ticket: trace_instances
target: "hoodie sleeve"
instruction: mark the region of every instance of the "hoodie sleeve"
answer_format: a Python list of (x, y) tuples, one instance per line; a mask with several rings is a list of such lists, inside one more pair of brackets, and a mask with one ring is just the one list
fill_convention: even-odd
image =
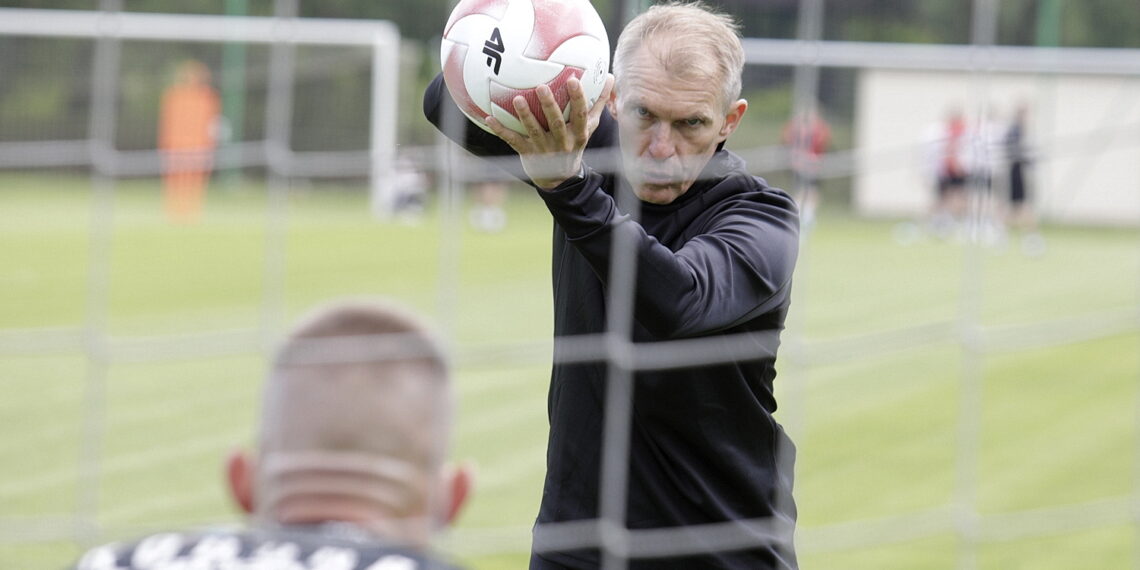
[(689, 206), (708, 209), (689, 225), (678, 249), (671, 249), (646, 232), (640, 224), (617, 210), (613, 198), (601, 189), (602, 177), (594, 172), (578, 183), (539, 194), (575, 249), (584, 256), (595, 273), (608, 288), (612, 250), (616, 242), (632, 243), (636, 253), (635, 320), (657, 338), (681, 338), (709, 334), (731, 328), (788, 303), (794, 266), (798, 251), (798, 224), (794, 202), (785, 193), (766, 187), (760, 179), (744, 174), (727, 177), (705, 193), (726, 196), (710, 206), (699, 201)]

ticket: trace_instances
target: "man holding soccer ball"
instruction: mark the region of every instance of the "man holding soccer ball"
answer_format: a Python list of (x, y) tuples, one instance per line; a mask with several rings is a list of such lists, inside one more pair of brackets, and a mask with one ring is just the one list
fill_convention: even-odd
[[(743, 159), (723, 148), (748, 108), (740, 96), (744, 54), (735, 22), (697, 3), (674, 3), (650, 8), (626, 25), (615, 49), (613, 74), (597, 102), (590, 106), (577, 80), (567, 83), (570, 101), (566, 120), (548, 87), (538, 87), (538, 99), (549, 128), (543, 129), (523, 97), (514, 98), (514, 110), (528, 134), (517, 133), (491, 117), (485, 122), (494, 134), (473, 126), (450, 136), (472, 152), (486, 157), (518, 156), (519, 175), (535, 187), (554, 218), (553, 282), (556, 337), (607, 333), (607, 302), (613, 246), (619, 235), (636, 245), (633, 341), (647, 344), (697, 338), (737, 346), (744, 339), (756, 350), (698, 365), (637, 371), (634, 376), (625, 527), (634, 530), (717, 527), (720, 545), (686, 547), (663, 558), (632, 554), (629, 568), (796, 568), (792, 538), (796, 514), (792, 493), (794, 447), (774, 418), (775, 355), (788, 307), (798, 241), (798, 219), (793, 199), (747, 172)], [(598, 549), (553, 550), (542, 540), (545, 524), (598, 518), (607, 362), (554, 362), (549, 397), (550, 428), (546, 479), (530, 568), (596, 568), (602, 563)], [(425, 94), (425, 114), (444, 131), (445, 117), (459, 115), (439, 76)], [(620, 149), (620, 169), (604, 165), (605, 149)], [(636, 212), (621, 209), (629, 192), (636, 196)]]

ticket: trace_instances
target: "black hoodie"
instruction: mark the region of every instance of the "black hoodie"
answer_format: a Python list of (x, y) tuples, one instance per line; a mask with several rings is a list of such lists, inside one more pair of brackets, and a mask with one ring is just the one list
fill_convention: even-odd
[[(618, 210), (616, 192), (632, 192), (622, 177), (587, 168), (585, 179), (574, 179), (551, 191), (537, 191), (554, 218), (552, 269), (556, 347), (548, 400), (550, 425), (546, 477), (538, 524), (598, 518), (607, 377), (611, 368), (604, 359), (567, 358), (576, 337), (607, 332), (607, 296), (613, 243), (633, 243), (636, 253), (633, 337), (639, 348), (659, 348), (665, 356), (683, 354), (682, 338), (706, 341), (702, 355), (716, 361), (717, 349), (739, 350), (741, 341), (756, 350), (708, 364), (666, 367), (649, 357), (634, 375), (625, 526), (630, 529), (652, 529), (769, 518), (774, 532), (788, 541), (777, 545), (760, 535), (745, 549), (682, 557), (631, 560), (629, 568), (796, 568), (790, 537), (796, 514), (792, 494), (794, 447), (774, 418), (775, 356), (790, 301), (791, 280), (798, 249), (798, 221), (794, 200), (746, 171), (743, 159), (722, 148), (715, 152), (696, 183), (669, 205), (642, 203), (634, 217)], [(534, 569), (551, 562), (573, 568), (599, 567), (598, 550), (542, 552), (542, 526), (537, 526)], [(511, 156), (513, 151), (495, 136), (471, 125), (459, 142), (466, 149), (480, 156)], [(425, 93), (425, 116), (439, 128), (445, 113), (460, 116), (438, 76)], [(604, 113), (587, 149), (617, 149), (617, 122)], [(525, 180), (520, 167), (508, 168)], [(643, 364), (634, 356), (631, 367)]]

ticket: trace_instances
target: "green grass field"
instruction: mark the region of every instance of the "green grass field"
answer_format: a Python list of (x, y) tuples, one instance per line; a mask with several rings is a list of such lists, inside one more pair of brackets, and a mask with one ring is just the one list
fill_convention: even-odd
[[(544, 465), (546, 383), (550, 353), (549, 217), (535, 198), (523, 192), (512, 193), (506, 232), (482, 235), (467, 228), (465, 211), (433, 212), (420, 224), (380, 223), (370, 218), (362, 194), (334, 189), (292, 191), (286, 203), (270, 201), (259, 186), (213, 190), (202, 224), (180, 227), (166, 224), (153, 181), (121, 182), (110, 201), (95, 199), (83, 179), (0, 174), (0, 569), (62, 568), (90, 543), (167, 527), (240, 522), (223, 491), (221, 459), (233, 446), (249, 445), (267, 349), (294, 316), (318, 303), (342, 295), (390, 296), (427, 314), (449, 340), (456, 356), (460, 402), (454, 457), (478, 464), (477, 489), (456, 530), (440, 544), (475, 569), (524, 568), (531, 524), (539, 498)], [(1046, 227), (1049, 249), (1041, 257), (1025, 257), (1016, 247), (983, 249), (930, 240), (900, 247), (892, 238), (895, 222), (857, 220), (836, 210), (825, 213), (803, 248), (780, 367), (781, 418), (798, 444), (797, 489), (801, 562), (804, 569), (951, 569), (965, 560), (985, 569), (1140, 568), (1140, 548), (1133, 504), (1140, 493), (1140, 230)], [(978, 548), (963, 548), (962, 535), (977, 537)]]

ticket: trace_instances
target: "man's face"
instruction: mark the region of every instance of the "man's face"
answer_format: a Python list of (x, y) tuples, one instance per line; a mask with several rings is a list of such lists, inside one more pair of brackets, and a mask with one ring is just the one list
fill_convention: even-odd
[(667, 71), (658, 58), (651, 56), (644, 46), (631, 59), (611, 97), (608, 108), (617, 120), (625, 173), (638, 197), (643, 201), (656, 204), (670, 204), (690, 188), (720, 143), (734, 131), (747, 106), (744, 100), (735, 101), (727, 111), (720, 98), (721, 85), (700, 81), (680, 79)]

